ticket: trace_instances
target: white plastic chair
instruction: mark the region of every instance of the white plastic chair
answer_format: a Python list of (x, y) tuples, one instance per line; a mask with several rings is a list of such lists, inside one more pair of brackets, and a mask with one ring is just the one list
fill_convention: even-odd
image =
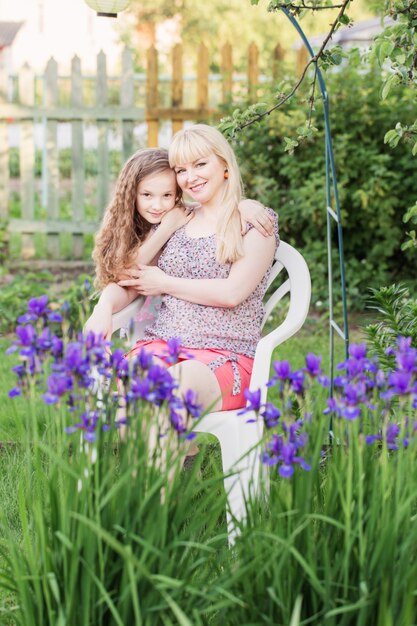
[[(227, 523), (230, 544), (238, 532), (235, 524), (246, 517), (246, 502), (250, 493), (256, 493), (259, 487), (262, 474), (259, 444), (263, 435), (263, 424), (260, 420), (247, 424), (248, 419), (256, 416), (249, 414), (238, 416), (238, 410), (213, 412), (206, 415), (195, 424), (194, 431), (211, 434), (217, 438), (220, 444), (225, 488), (228, 499)], [(289, 295), (289, 307), (285, 318), (280, 325), (261, 339), (257, 346), (250, 386), (251, 391), (261, 388), (261, 403), (267, 400), (267, 390), (266, 383), (269, 378), (272, 354), (274, 349), (297, 332), (303, 324), (308, 314), (311, 292), (311, 285), (309, 269), (302, 255), (290, 245), (282, 241), (277, 250), (268, 286), (274, 283), (277, 287), (270, 297), (266, 299), (263, 326), (274, 308), (285, 296)], [(144, 297), (140, 297), (123, 310), (113, 315), (113, 332), (122, 329), (133, 346), (148, 322), (133, 322), (144, 301)], [(281, 272), (284, 268), (288, 276), (283, 279)]]

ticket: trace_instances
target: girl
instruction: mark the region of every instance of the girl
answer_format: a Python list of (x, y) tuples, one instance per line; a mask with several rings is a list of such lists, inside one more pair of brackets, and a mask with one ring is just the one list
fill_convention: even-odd
[[(131, 273), (132, 278), (119, 281), (119, 285), (148, 296), (163, 295), (162, 305), (154, 324), (146, 329), (143, 340), (138, 341), (131, 354), (143, 348), (162, 360), (167, 351), (166, 341), (175, 337), (181, 338), (181, 344), (192, 358), (185, 357), (171, 368), (172, 373), (178, 380), (180, 394), (192, 388), (200, 404), (213, 410), (223, 410), (241, 407), (245, 405), (244, 390), (248, 388), (263, 315), (262, 301), (266, 288), (267, 279), (279, 240), (276, 215), (269, 209), (263, 209), (274, 222), (274, 235), (264, 237), (253, 227), (243, 238), (238, 206), (242, 196), (242, 184), (234, 152), (220, 132), (209, 126), (199, 124), (180, 131), (174, 136), (169, 149), (170, 165), (174, 168), (180, 189), (200, 204), (192, 219), (185, 222), (170, 238), (160, 256), (157, 267), (140, 264), (139, 269)], [(112, 308), (117, 310), (125, 306), (113, 296)]]
[[(99, 303), (86, 325), (86, 329), (101, 332), (106, 336), (111, 335), (111, 315), (115, 310), (111, 303), (116, 300), (121, 308), (137, 297), (137, 290), (118, 287), (115, 283), (123, 278), (130, 278), (129, 269), (136, 268), (139, 263), (148, 264), (156, 262), (159, 252), (176, 230), (189, 222), (193, 218), (194, 212), (182, 204), (182, 191), (177, 184), (176, 177), (169, 163), (167, 150), (156, 148), (138, 150), (125, 164), (117, 181), (113, 198), (106, 210), (101, 227), (96, 237), (93, 255), (96, 265), (96, 273), (95, 286), (100, 289), (105, 288)], [(272, 223), (265, 216), (265, 212), (259, 203), (251, 201), (242, 201), (239, 206), (245, 220), (251, 220), (261, 232), (267, 235)], [(155, 315), (155, 303), (156, 299), (152, 299), (153, 308), (141, 312), (152, 321)]]

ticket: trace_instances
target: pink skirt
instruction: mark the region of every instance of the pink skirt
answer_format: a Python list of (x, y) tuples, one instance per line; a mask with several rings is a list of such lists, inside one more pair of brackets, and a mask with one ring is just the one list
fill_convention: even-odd
[[(214, 349), (201, 349), (184, 347), (184, 356), (180, 356), (177, 362), (194, 359), (208, 366), (215, 375), (220, 387), (222, 395), (222, 410), (230, 410), (244, 407), (246, 403), (243, 391), (249, 387), (254, 360), (247, 356), (234, 353), (228, 350)], [(167, 343), (162, 340), (140, 340), (125, 357), (130, 358), (136, 354), (142, 349), (156, 357), (162, 359), (168, 355)], [(174, 363), (166, 365), (168, 367)]]

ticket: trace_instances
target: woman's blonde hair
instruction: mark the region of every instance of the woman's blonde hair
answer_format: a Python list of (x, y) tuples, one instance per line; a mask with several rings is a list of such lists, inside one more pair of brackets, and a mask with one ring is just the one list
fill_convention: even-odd
[[(150, 230), (151, 226), (139, 213), (136, 206), (138, 186), (145, 177), (169, 170), (172, 171), (169, 162), (167, 150), (156, 148), (140, 149), (130, 157), (123, 167), (116, 183), (113, 199), (107, 207), (104, 214), (101, 226), (95, 238), (95, 245), (92, 255), (96, 265), (96, 273), (95, 284), (96, 288), (101, 289), (109, 283), (116, 281), (121, 269), (130, 265), (137, 250)], [(176, 192), (176, 203), (181, 199), (181, 191), (177, 185)]]
[(174, 135), (169, 148), (169, 161), (172, 168), (185, 163), (189, 163), (214, 154), (222, 160), (228, 173), (228, 178), (225, 182), (223, 196), (220, 200), (224, 210), (217, 226), (217, 261), (222, 264), (234, 262), (243, 255), (243, 241), (241, 231), (241, 221), (238, 204), (242, 198), (243, 187), (239, 169), (233, 150), (221, 133), (213, 127), (203, 124), (197, 124), (181, 130)]

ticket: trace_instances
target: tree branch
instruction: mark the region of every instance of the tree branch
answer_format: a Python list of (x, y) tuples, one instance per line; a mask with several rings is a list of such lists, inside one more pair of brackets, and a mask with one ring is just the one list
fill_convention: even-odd
[(317, 73), (317, 65), (318, 61), (323, 55), (325, 49), (336, 29), (340, 19), (345, 12), (351, 0), (344, 0), (339, 12), (321, 46), (319, 50), (307, 63), (299, 79), (290, 92), (271, 108), (263, 112), (258, 114), (251, 120), (239, 126), (237, 130), (241, 130), (249, 126), (270, 114), (275, 110), (284, 105), (295, 93), (303, 82), (309, 67), (314, 64), (316, 69), (314, 73)]
[(273, 8), (282, 9), (284, 8), (290, 11), (298, 12), (302, 10), (318, 11), (323, 10), (339, 9), (343, 7), (343, 4), (338, 4), (326, 6), (313, 6), (306, 4), (304, 0), (302, 0), (300, 5), (291, 3), (282, 3), (278, 4)]

